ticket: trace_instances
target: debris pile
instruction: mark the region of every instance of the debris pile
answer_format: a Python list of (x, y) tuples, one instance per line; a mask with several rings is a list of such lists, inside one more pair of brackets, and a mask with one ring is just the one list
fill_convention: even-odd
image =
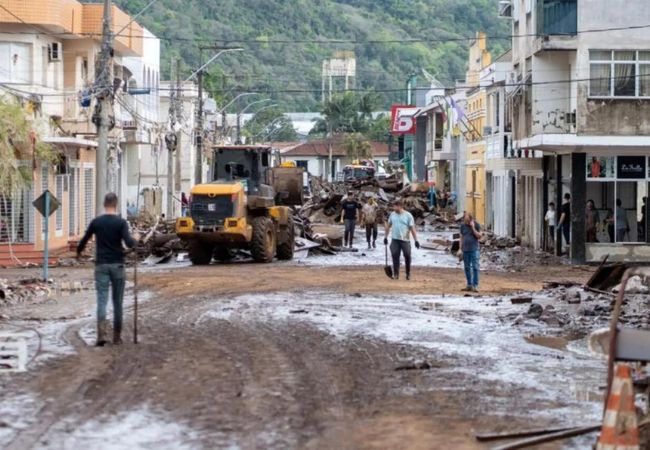
[(165, 263), (176, 257), (179, 253), (187, 250), (186, 245), (175, 233), (175, 222), (162, 220), (160, 217), (154, 218), (150, 216), (143, 215), (131, 219), (131, 228), (141, 236), (136, 249), (139, 259), (151, 264)]
[(43, 301), (49, 299), (52, 295), (55, 286), (52, 284), (39, 279), (31, 278), (16, 281), (12, 280), (0, 279), (0, 306), (8, 306), (31, 301)]

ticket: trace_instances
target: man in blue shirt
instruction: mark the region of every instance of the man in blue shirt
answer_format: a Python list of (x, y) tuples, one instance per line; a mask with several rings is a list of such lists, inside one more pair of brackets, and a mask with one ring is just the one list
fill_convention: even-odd
[(482, 236), (480, 224), (474, 220), (473, 216), (466, 211), (460, 229), (460, 247), (463, 253), (464, 268), (467, 282), (467, 286), (461, 291), (474, 292), (478, 292), (479, 280), (480, 256), (480, 240)]
[(390, 215), (386, 223), (384, 244), (388, 246), (388, 236), (391, 235), (391, 242), (390, 247), (393, 264), (393, 279), (399, 279), (400, 257), (402, 252), (404, 254), (406, 273), (406, 279), (410, 281), (411, 259), (411, 247), (409, 233), (413, 236), (416, 248), (420, 248), (415, 228), (415, 224), (413, 216), (409, 212), (404, 210), (403, 203), (399, 200), (394, 203), (394, 210)]
[(85, 234), (79, 243), (76, 254), (80, 256), (90, 239), (94, 234), (96, 243), (95, 276), (97, 295), (97, 346), (104, 346), (107, 342), (107, 320), (106, 322), (109, 286), (111, 286), (114, 322), (113, 320), (113, 343), (117, 345), (122, 344), (121, 334), (122, 326), (122, 308), (126, 276), (125, 276), (123, 241), (129, 249), (135, 247), (136, 242), (130, 235), (127, 222), (117, 214), (118, 197), (113, 193), (107, 193), (104, 202), (105, 214), (97, 217), (91, 221)]

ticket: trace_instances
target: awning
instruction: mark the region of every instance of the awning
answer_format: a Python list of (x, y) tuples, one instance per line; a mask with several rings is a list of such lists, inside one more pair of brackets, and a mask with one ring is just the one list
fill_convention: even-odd
[(96, 141), (75, 137), (69, 136), (57, 136), (55, 137), (46, 137), (41, 140), (46, 143), (59, 146), (66, 148), (85, 148), (89, 147), (96, 148), (98, 144)]

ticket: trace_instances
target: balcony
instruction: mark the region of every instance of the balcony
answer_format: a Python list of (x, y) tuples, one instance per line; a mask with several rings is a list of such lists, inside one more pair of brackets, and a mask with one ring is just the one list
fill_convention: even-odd
[(577, 0), (539, 0), (537, 7), (537, 34), (541, 36), (551, 36), (556, 35), (575, 36), (577, 33)]

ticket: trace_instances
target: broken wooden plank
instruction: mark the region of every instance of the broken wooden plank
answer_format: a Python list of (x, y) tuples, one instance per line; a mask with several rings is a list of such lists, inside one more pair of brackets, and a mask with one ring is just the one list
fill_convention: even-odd
[(533, 297), (531, 296), (518, 296), (520, 297), (515, 297), (511, 298), (511, 303), (514, 304), (521, 304), (532, 303)]
[(572, 427), (560, 427), (556, 428), (549, 428), (537, 429), (523, 430), (504, 432), (494, 432), (476, 433), (475, 437), (478, 441), (485, 442), (489, 441), (520, 438), (536, 436), (564, 431), (574, 428)]
[(601, 430), (601, 424), (574, 428), (550, 434), (545, 434), (540, 436), (524, 439), (507, 444), (495, 447), (491, 450), (513, 450), (530, 447), (557, 440), (565, 439), (582, 435)]

